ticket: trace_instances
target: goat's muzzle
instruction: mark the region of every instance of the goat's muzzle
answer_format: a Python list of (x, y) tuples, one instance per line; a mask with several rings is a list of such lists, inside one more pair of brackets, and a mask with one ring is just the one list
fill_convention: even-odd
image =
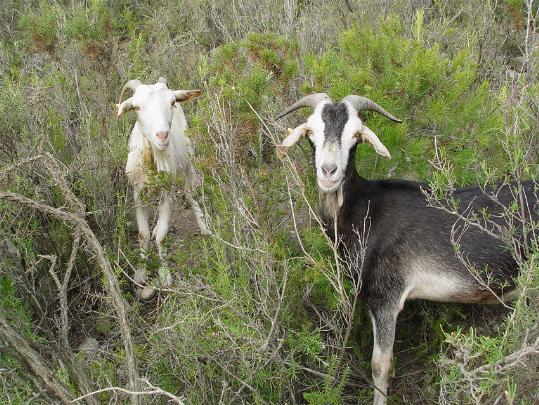
[(160, 149), (166, 149), (164, 148), (168, 147), (170, 140), (168, 131), (161, 131), (156, 134), (156, 136), (159, 142), (158, 147), (162, 148)]

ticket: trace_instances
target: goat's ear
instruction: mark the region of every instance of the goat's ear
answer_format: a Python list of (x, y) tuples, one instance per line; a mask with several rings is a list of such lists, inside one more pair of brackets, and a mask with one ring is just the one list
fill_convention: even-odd
[(302, 137), (306, 135), (308, 130), (306, 124), (302, 124), (294, 129), (288, 128), (288, 136), (282, 141), (281, 145), (277, 145), (277, 152), (279, 156), (286, 156), (290, 148), (299, 141)]
[(202, 90), (176, 90), (174, 92), (176, 99), (177, 102), (181, 102), (188, 101), (194, 99), (198, 97), (202, 94)]
[(120, 104), (118, 104), (116, 105), (118, 109), (117, 112), (117, 118), (118, 118), (125, 112), (129, 111), (133, 109), (132, 99), (130, 98), (128, 98)]
[(391, 159), (390, 153), (383, 143), (379, 139), (376, 134), (367, 127), (363, 125), (361, 130), (355, 135), (363, 142), (369, 142), (374, 148), (377, 153), (387, 158)]

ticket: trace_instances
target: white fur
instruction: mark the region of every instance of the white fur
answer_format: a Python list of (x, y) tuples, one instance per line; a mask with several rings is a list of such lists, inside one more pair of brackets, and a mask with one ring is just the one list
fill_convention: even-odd
[[(208, 233), (202, 211), (192, 195), (192, 189), (195, 178), (195, 171), (190, 159), (193, 153), (191, 142), (185, 135), (187, 125), (183, 111), (176, 99), (174, 92), (168, 89), (165, 83), (158, 83), (151, 85), (139, 85), (129, 101), (137, 113), (137, 121), (133, 128), (129, 141), (129, 152), (125, 170), (129, 180), (133, 187), (136, 205), (136, 212), (141, 252), (144, 257), (149, 247), (150, 236), (149, 225), (151, 210), (141, 202), (140, 194), (148, 178), (149, 164), (154, 165), (157, 171), (185, 176), (185, 187), (189, 201), (196, 217), (201, 233)], [(157, 224), (152, 233), (156, 241), (160, 258), (164, 263), (166, 252), (162, 243), (168, 232), (172, 205), (171, 191), (164, 191), (161, 195), (159, 206), (159, 212)], [(168, 131), (168, 145), (163, 143), (156, 134)], [(124, 111), (119, 108), (119, 115)], [(145, 281), (142, 275), (141, 283)]]

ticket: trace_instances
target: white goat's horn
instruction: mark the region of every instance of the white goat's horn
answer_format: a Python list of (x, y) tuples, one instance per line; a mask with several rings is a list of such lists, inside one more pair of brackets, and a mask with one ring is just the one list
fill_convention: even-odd
[(158, 81), (156, 82), (158, 83), (162, 83), (166, 85), (167, 83), (167, 82), (166, 78), (162, 77), (159, 77)]
[(125, 90), (129, 89), (133, 91), (135, 91), (138, 86), (142, 84), (140, 80), (134, 79), (133, 80), (129, 80), (123, 87), (121, 91), (119, 100), (118, 104), (122, 104), (122, 100)]
[(314, 109), (322, 101), (327, 100), (331, 100), (329, 96), (325, 93), (316, 93), (306, 96), (299, 100), (278, 116), (277, 119), (279, 119), (292, 112), (300, 108), (305, 107), (309, 107)]
[(341, 100), (341, 102), (348, 101), (355, 108), (357, 112), (364, 110), (368, 110), (377, 112), (396, 122), (403, 122), (400, 120), (373, 101), (367, 98), (361, 96), (353, 95), (348, 95)]

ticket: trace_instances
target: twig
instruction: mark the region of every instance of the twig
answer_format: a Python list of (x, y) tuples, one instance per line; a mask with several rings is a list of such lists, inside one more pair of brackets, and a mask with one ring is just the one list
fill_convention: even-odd
[[(106, 257), (104, 250), (86, 221), (78, 215), (48, 205), (11, 192), (0, 192), (0, 199), (4, 199), (18, 203), (39, 210), (39, 211), (52, 216), (60, 220), (66, 221), (77, 228), (85, 238), (96, 260), (106, 276), (108, 290), (112, 300), (113, 305), (118, 315), (120, 329), (122, 334), (129, 373), (130, 385), (135, 391), (139, 391), (138, 374), (138, 369), (134, 352), (134, 348), (127, 316), (126, 304), (121, 294), (118, 282), (110, 264)], [(135, 395), (132, 399), (134, 404), (139, 404), (139, 398)]]
[(141, 381), (147, 384), (151, 391), (134, 391), (119, 387), (109, 387), (97, 390), (89, 393), (85, 395), (79, 397), (71, 401), (71, 403), (79, 402), (84, 399), (88, 400), (92, 396), (105, 392), (113, 391), (125, 393), (137, 398), (143, 395), (163, 395), (168, 397), (175, 403), (179, 405), (184, 405), (184, 397), (179, 397), (171, 393), (151, 384), (147, 379), (143, 378), (142, 377)]
[(71, 402), (72, 395), (64, 386), (61, 382), (45, 363), (39, 354), (35, 352), (25, 338), (17, 333), (1, 315), (0, 318), (0, 337), (6, 342), (10, 344), (17, 353), (24, 361), (30, 370), (42, 381), (48, 392), (62, 402), (66, 404)]

